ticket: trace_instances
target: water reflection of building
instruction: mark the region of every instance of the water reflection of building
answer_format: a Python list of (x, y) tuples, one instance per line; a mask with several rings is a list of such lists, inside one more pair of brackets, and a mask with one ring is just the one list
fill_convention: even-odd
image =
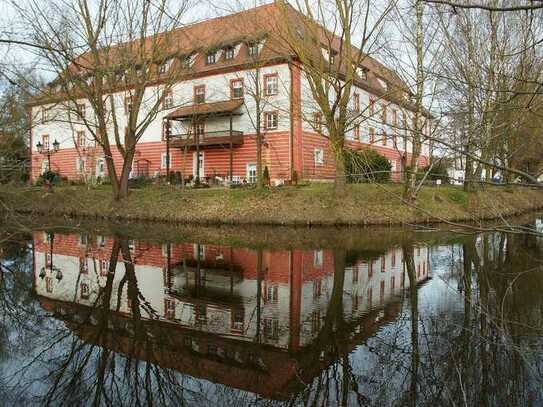
[[(151, 337), (166, 337), (173, 329), (177, 329), (175, 345), (168, 351), (153, 352), (152, 361), (198, 377), (208, 377), (227, 385), (252, 391), (267, 397), (281, 397), (300, 373), (300, 368), (309, 375), (324, 364), (332, 362), (332, 357), (318, 353), (316, 364), (310, 347), (324, 328), (335, 281), (334, 252), (326, 250), (254, 250), (216, 245), (190, 244), (154, 244), (128, 241), (137, 282), (139, 312)], [(45, 306), (67, 322), (84, 340), (91, 341), (99, 336), (91, 334), (97, 317), (92, 315), (108, 278), (113, 239), (99, 236), (73, 235), (55, 235), (52, 248), (50, 236), (45, 233), (36, 233), (34, 237), (35, 249), (35, 289)], [(351, 341), (377, 329), (381, 324), (393, 319), (399, 310), (395, 299), (409, 284), (401, 248), (392, 248), (381, 253), (352, 255), (345, 270), (341, 312), (351, 334)], [(100, 338), (99, 343), (124, 354), (130, 348), (127, 341), (134, 329), (131, 319), (134, 303), (128, 296), (125, 265), (119, 257), (113, 278), (110, 305), (113, 331)], [(414, 255), (418, 283), (428, 278), (428, 253), (426, 247), (416, 247)], [(194, 358), (197, 354), (201, 359), (198, 365), (168, 353), (187, 352)], [(274, 366), (283, 370), (279, 375), (269, 375)], [(138, 354), (137, 358), (146, 359), (146, 355)]]

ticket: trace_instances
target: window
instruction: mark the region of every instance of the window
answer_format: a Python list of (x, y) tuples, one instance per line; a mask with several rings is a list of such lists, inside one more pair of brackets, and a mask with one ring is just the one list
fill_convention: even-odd
[[(167, 158), (167, 153), (162, 153), (161, 156), (161, 169), (165, 169), (168, 167)], [(170, 153), (170, 168), (171, 166), (172, 158)]]
[(372, 288), (370, 288), (372, 287), (368, 288), (367, 293), (368, 305), (371, 309), (372, 305)]
[(199, 122), (194, 124), (194, 131), (195, 135), (199, 137), (203, 137), (205, 134), (205, 123), (203, 122)]
[(380, 286), (380, 304), (382, 305), (384, 304), (385, 294), (385, 281), (381, 281)]
[(86, 117), (86, 108), (85, 104), (77, 104), (76, 107), (78, 116), (83, 119)]
[(387, 107), (386, 105), (382, 105), (382, 112), (381, 110), (382, 116), (382, 123), (385, 124), (387, 123)]
[(268, 74), (264, 76), (264, 87), (265, 95), (267, 96), (276, 95), (278, 92), (278, 75), (276, 74)]
[(157, 70), (159, 75), (165, 74), (167, 71), (170, 64), (170, 59), (168, 59), (159, 64)]
[(76, 159), (76, 169), (77, 171), (82, 173), (85, 172), (86, 163), (84, 158), (78, 157)]
[(233, 59), (235, 55), (235, 51), (234, 47), (229, 47), (225, 49), (225, 60), (229, 60)]
[(45, 255), (45, 264), (47, 268), (50, 268), (52, 265), (52, 258), (51, 253), (47, 252)]
[(321, 132), (322, 130), (322, 113), (320, 112), (315, 112), (314, 115), (314, 128), (317, 132)]
[(314, 267), (318, 267), (319, 268), (323, 266), (323, 251), (321, 250), (315, 250), (314, 253)]
[(322, 294), (322, 281), (319, 279), (315, 279), (313, 282), (313, 297), (314, 299), (319, 298)]
[(316, 166), (319, 166), (324, 164), (324, 153), (323, 149), (319, 148), (318, 148), (314, 150), (314, 161)]
[(274, 340), (278, 339), (279, 333), (279, 323), (278, 319), (274, 318), (265, 318), (264, 321), (264, 334), (265, 338)]
[(107, 276), (109, 271), (109, 262), (106, 260), (100, 260), (100, 276)]
[(164, 301), (164, 315), (166, 319), (171, 320), (175, 319), (175, 300), (170, 298), (165, 298)]
[(234, 79), (230, 81), (230, 85), (231, 97), (232, 99), (241, 98), (244, 96), (243, 79)]
[(133, 99), (132, 101), (132, 96), (128, 96), (126, 97), (125, 98), (125, 114), (128, 115), (129, 115), (132, 109)]
[(48, 150), (50, 146), (49, 141), (49, 135), (42, 135), (42, 145), (43, 151), (44, 151)]
[(205, 85), (194, 86), (194, 102), (197, 103), (205, 103), (205, 94), (206, 92)]
[(45, 277), (46, 286), (46, 290), (48, 293), (52, 293), (53, 291), (53, 278), (51, 277)]
[(243, 332), (244, 326), (244, 309), (241, 307), (233, 310), (232, 315), (231, 326), (231, 330), (237, 332)]
[(183, 68), (187, 69), (191, 68), (193, 63), (195, 59), (195, 55), (190, 55), (182, 58), (182, 64)]
[(88, 272), (88, 267), (87, 262), (85, 257), (79, 257), (79, 270), (81, 274), (87, 274)]
[(359, 66), (356, 68), (356, 72), (359, 77), (364, 80), (367, 80), (367, 74), (368, 70), (365, 68), (361, 66)]
[(88, 284), (84, 283), (81, 283), (80, 286), (80, 290), (81, 298), (83, 299), (87, 299), (89, 298), (89, 294), (90, 292)]
[(174, 103), (173, 102), (173, 91), (170, 89), (165, 92), (165, 93), (163, 101), (163, 108), (167, 109), (172, 107)]
[(352, 277), (352, 283), (354, 284), (358, 283), (359, 277), (359, 271), (357, 267), (356, 266), (353, 268)]
[(381, 271), (382, 273), (386, 272), (386, 261), (384, 256), (381, 256), (380, 260), (381, 262)]
[(49, 161), (46, 159), (41, 162), (41, 173), (43, 174), (48, 171), (49, 171)]
[(258, 43), (255, 42), (247, 44), (247, 48), (248, 54), (249, 56), (254, 57), (258, 55), (259, 53), (259, 47)]
[(372, 117), (374, 115), (375, 111), (375, 100), (372, 98), (369, 99), (369, 104), (368, 108), (369, 112), (369, 116)]
[(353, 99), (354, 111), (358, 113), (359, 111), (360, 113), (360, 95), (356, 93), (353, 95)]
[(394, 127), (395, 131), (398, 125), (398, 117), (397, 110), (392, 110), (392, 126)]
[(268, 285), (266, 288), (266, 301), (273, 302), (277, 302), (278, 300), (278, 286), (276, 285)]
[(354, 128), (354, 139), (358, 141), (360, 141), (360, 125), (356, 124)]
[(48, 110), (46, 107), (42, 107), (41, 110), (41, 123), (44, 124), (48, 121), (49, 117)]
[(264, 115), (264, 128), (268, 130), (277, 129), (278, 125), (278, 113), (276, 112), (265, 112)]
[(370, 144), (376, 143), (375, 142), (375, 129), (372, 127), (370, 127), (369, 130), (369, 140)]
[(248, 182), (252, 184), (256, 183), (257, 173), (256, 164), (247, 164), (247, 178)]
[(84, 149), (86, 148), (86, 139), (85, 132), (83, 131), (77, 131), (76, 134), (76, 143), (79, 148)]
[(382, 144), (383, 146), (387, 146), (387, 140), (388, 136), (386, 132), (384, 130), (381, 132), (382, 138)]
[(216, 53), (211, 53), (206, 55), (206, 65), (216, 64)]
[(311, 318), (311, 326), (312, 332), (313, 334), (317, 334), (320, 330), (321, 318), (319, 309), (315, 311), (313, 311)]

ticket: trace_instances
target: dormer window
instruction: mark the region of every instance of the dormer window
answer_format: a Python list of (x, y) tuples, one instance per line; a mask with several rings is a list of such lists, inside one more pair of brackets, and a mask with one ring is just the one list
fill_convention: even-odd
[(206, 55), (206, 65), (216, 64), (216, 53), (214, 52)]
[(332, 50), (325, 46), (322, 46), (321, 49), (323, 57), (327, 62), (331, 65), (335, 64), (335, 58), (337, 54), (337, 52), (336, 51), (332, 49)]
[(234, 58), (235, 54), (235, 48), (233, 47), (229, 47), (225, 49), (225, 60), (231, 60)]
[(169, 59), (162, 62), (158, 65), (158, 74), (161, 75), (166, 74), (167, 71), (170, 64), (170, 60)]
[(367, 68), (361, 66), (357, 66), (359, 67), (356, 67), (356, 73), (359, 77), (359, 78), (363, 80), (367, 80), (367, 72), (368, 72)]
[(194, 55), (190, 55), (183, 57), (181, 62), (184, 69), (190, 69), (192, 66), (194, 62), (196, 55), (197, 54), (192, 54)]
[(385, 89), (387, 90), (388, 89), (388, 85), (387, 82), (379, 78), (378, 77), (378, 81), (381, 86)]
[(259, 48), (258, 43), (249, 43), (248, 46), (248, 55), (252, 57), (256, 57), (257, 56), (259, 52)]

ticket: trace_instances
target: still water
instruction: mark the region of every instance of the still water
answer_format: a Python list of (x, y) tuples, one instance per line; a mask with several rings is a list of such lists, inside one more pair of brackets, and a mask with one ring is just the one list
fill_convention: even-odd
[[(518, 234), (375, 230), (257, 230), (169, 228), (157, 225), (84, 225), (71, 223), (67, 225), (0, 228), (0, 405), (125, 405), (264, 406), (271, 405), (352, 406), (426, 406), (447, 405), (478, 406), (538, 406), (543, 404), (543, 239), (532, 233)], [(526, 225), (535, 228), (542, 223), (536, 219)]]

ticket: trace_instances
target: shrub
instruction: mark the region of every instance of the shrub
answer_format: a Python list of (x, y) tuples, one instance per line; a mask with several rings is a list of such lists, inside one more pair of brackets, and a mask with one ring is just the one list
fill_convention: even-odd
[(369, 180), (382, 183), (390, 180), (392, 166), (388, 159), (374, 150), (370, 149), (353, 150), (347, 149), (343, 153), (345, 166), (345, 171), (347, 175), (347, 182), (352, 183), (364, 182)]
[(430, 181), (434, 181), (438, 179), (441, 179), (443, 183), (450, 183), (450, 179), (448, 173), (446, 164), (442, 162), (438, 162), (432, 167), (428, 166), (419, 170), (420, 171), (417, 175), (418, 180), (423, 178), (426, 172), (430, 171), (426, 179), (426, 180)]
[(47, 171), (40, 175), (36, 181), (36, 185), (42, 185), (46, 183), (47, 182), (51, 183), (53, 185), (60, 183), (61, 179), (60, 174), (54, 171)]
[(131, 188), (135, 189), (142, 188), (151, 184), (152, 180), (151, 179), (144, 176), (139, 176), (128, 180), (128, 184), (129, 188)]
[(270, 185), (270, 177), (269, 170), (267, 166), (265, 166), (263, 173), (263, 185), (268, 186)]

